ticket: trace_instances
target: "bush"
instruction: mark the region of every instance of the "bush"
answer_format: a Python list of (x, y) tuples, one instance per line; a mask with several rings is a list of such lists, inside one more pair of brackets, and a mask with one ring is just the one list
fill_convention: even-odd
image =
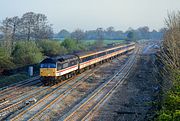
[(79, 49), (76, 41), (72, 39), (66, 39), (60, 44), (63, 46), (69, 51), (67, 52), (72, 52)]
[(14, 49), (12, 54), (14, 61), (17, 65), (22, 66), (32, 64), (39, 63), (43, 58), (42, 54), (40, 50), (37, 46), (35, 42), (31, 41), (23, 41), (21, 42), (17, 42), (15, 46), (15, 49)]
[(41, 48), (44, 55), (49, 56), (55, 56), (66, 53), (66, 49), (62, 46), (61, 46), (60, 42), (51, 40), (41, 40), (43, 41), (39, 41), (38, 44), (40, 48)]
[(180, 119), (180, 104), (179, 106), (180, 102), (180, 84), (179, 86), (180, 78), (180, 71), (176, 70), (178, 71), (172, 71), (174, 72), (173, 75), (174, 78), (173, 83), (174, 84), (172, 88), (168, 91), (163, 101), (162, 107), (163, 107), (159, 112), (157, 120), (160, 121), (179, 121)]
[(160, 114), (157, 121), (171, 121), (172, 119), (171, 115), (164, 112), (160, 113)]
[(0, 71), (1, 71), (5, 69), (10, 69), (14, 67), (15, 66), (13, 62), (12, 63), (12, 59), (6, 49), (2, 47), (0, 47)]

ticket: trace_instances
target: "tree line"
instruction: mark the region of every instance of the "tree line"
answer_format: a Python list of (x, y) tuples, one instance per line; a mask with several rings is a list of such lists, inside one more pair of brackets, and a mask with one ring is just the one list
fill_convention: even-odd
[(134, 29), (130, 28), (126, 31), (124, 32), (120, 30), (115, 31), (114, 27), (108, 27), (107, 29), (99, 28), (95, 29), (97, 30), (90, 30), (84, 31), (80, 29), (76, 29), (75, 31), (71, 32), (67, 31), (66, 29), (62, 29), (62, 30), (53, 36), (56, 38), (62, 38), (60, 39), (68, 38), (72, 38), (80, 40), (98, 40), (100, 38), (99, 34), (101, 34), (101, 38), (108, 40), (123, 40), (128, 39), (130, 38), (134, 40), (147, 39), (161, 40), (163, 37), (163, 35), (166, 30), (166, 28), (163, 28), (158, 31), (154, 30), (150, 31), (149, 27), (147, 26), (143, 26), (145, 27), (139, 27), (138, 29)]

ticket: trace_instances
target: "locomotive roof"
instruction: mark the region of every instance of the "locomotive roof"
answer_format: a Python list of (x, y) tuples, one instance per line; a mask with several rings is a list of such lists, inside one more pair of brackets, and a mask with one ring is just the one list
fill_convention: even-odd
[(77, 56), (73, 55), (62, 55), (64, 56), (50, 57), (45, 59), (40, 63), (50, 63), (63, 62), (70, 60), (76, 60), (79, 58)]

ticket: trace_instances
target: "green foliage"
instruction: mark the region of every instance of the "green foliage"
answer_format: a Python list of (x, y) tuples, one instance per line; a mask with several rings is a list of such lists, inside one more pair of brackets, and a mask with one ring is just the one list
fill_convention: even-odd
[(175, 94), (177, 92), (170, 91), (170, 93), (169, 91), (165, 100), (165, 104), (164, 104), (167, 110), (173, 111), (174, 112), (176, 110), (180, 109), (180, 105), (178, 107), (178, 104), (180, 104), (180, 100), (180, 96), (179, 96)]
[(61, 46), (60, 42), (51, 40), (41, 40), (43, 41), (39, 41), (38, 44), (41, 49), (42, 47), (42, 51), (44, 55), (49, 56), (56, 56), (62, 54), (67, 53), (66, 49), (62, 46)]
[(69, 51), (67, 52), (72, 52), (76, 50), (79, 50), (79, 45), (78, 47), (77, 41), (76, 41), (72, 39), (66, 39), (60, 44), (63, 46)]
[(8, 52), (5, 48), (1, 47), (0, 48), (0, 69), (9, 69), (14, 67), (15, 66), (13, 62), (12, 63), (12, 58), (10, 56)]
[(176, 110), (173, 116), (174, 116), (174, 120), (176, 121), (180, 121), (180, 110)]
[(27, 75), (28, 74), (22, 74), (24, 73), (20, 74), (17, 74), (5, 77), (1, 77), (0, 80), (0, 87), (6, 86), (11, 84), (16, 83), (20, 81), (22, 81), (29, 78)]
[(173, 82), (173, 86), (168, 92), (166, 95), (165, 99), (163, 101), (162, 107), (163, 107), (159, 112), (159, 114), (157, 120), (160, 121), (179, 121), (180, 119), (180, 71), (176, 70), (177, 71), (172, 71), (174, 72), (173, 75), (174, 79)]
[(41, 52), (39, 48), (38, 47), (35, 42), (31, 41), (23, 41), (21, 42), (17, 42), (15, 46), (15, 48), (12, 54), (13, 58), (15, 63), (21, 66), (26, 65), (38, 63), (42, 60), (43, 57)]
[(135, 33), (133, 31), (129, 31), (127, 35), (127, 41), (135, 41)]
[(172, 121), (172, 118), (170, 114), (163, 112), (161, 112), (157, 120), (158, 121)]

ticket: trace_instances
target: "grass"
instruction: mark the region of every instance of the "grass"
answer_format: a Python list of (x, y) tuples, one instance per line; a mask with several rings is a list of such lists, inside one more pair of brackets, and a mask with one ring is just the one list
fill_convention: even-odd
[[(104, 40), (104, 44), (105, 44), (108, 45), (106, 44), (119, 43), (123, 43), (125, 41), (123, 40)], [(84, 42), (92, 44), (97, 40), (81, 40)]]
[(26, 74), (23, 73), (19, 74), (15, 74), (10, 76), (6, 76), (0, 77), (0, 88), (5, 87), (3, 86), (8, 86), (8, 85), (22, 81), (27, 79), (30, 77)]
[[(126, 40), (104, 40), (104, 43), (105, 45), (115, 43), (122, 43)], [(87, 43), (85, 44), (90, 44), (90, 45), (94, 43), (96, 40), (82, 40), (80, 41)], [(59, 41), (60, 43), (64, 41), (62, 40), (55, 39), (55, 41)]]

